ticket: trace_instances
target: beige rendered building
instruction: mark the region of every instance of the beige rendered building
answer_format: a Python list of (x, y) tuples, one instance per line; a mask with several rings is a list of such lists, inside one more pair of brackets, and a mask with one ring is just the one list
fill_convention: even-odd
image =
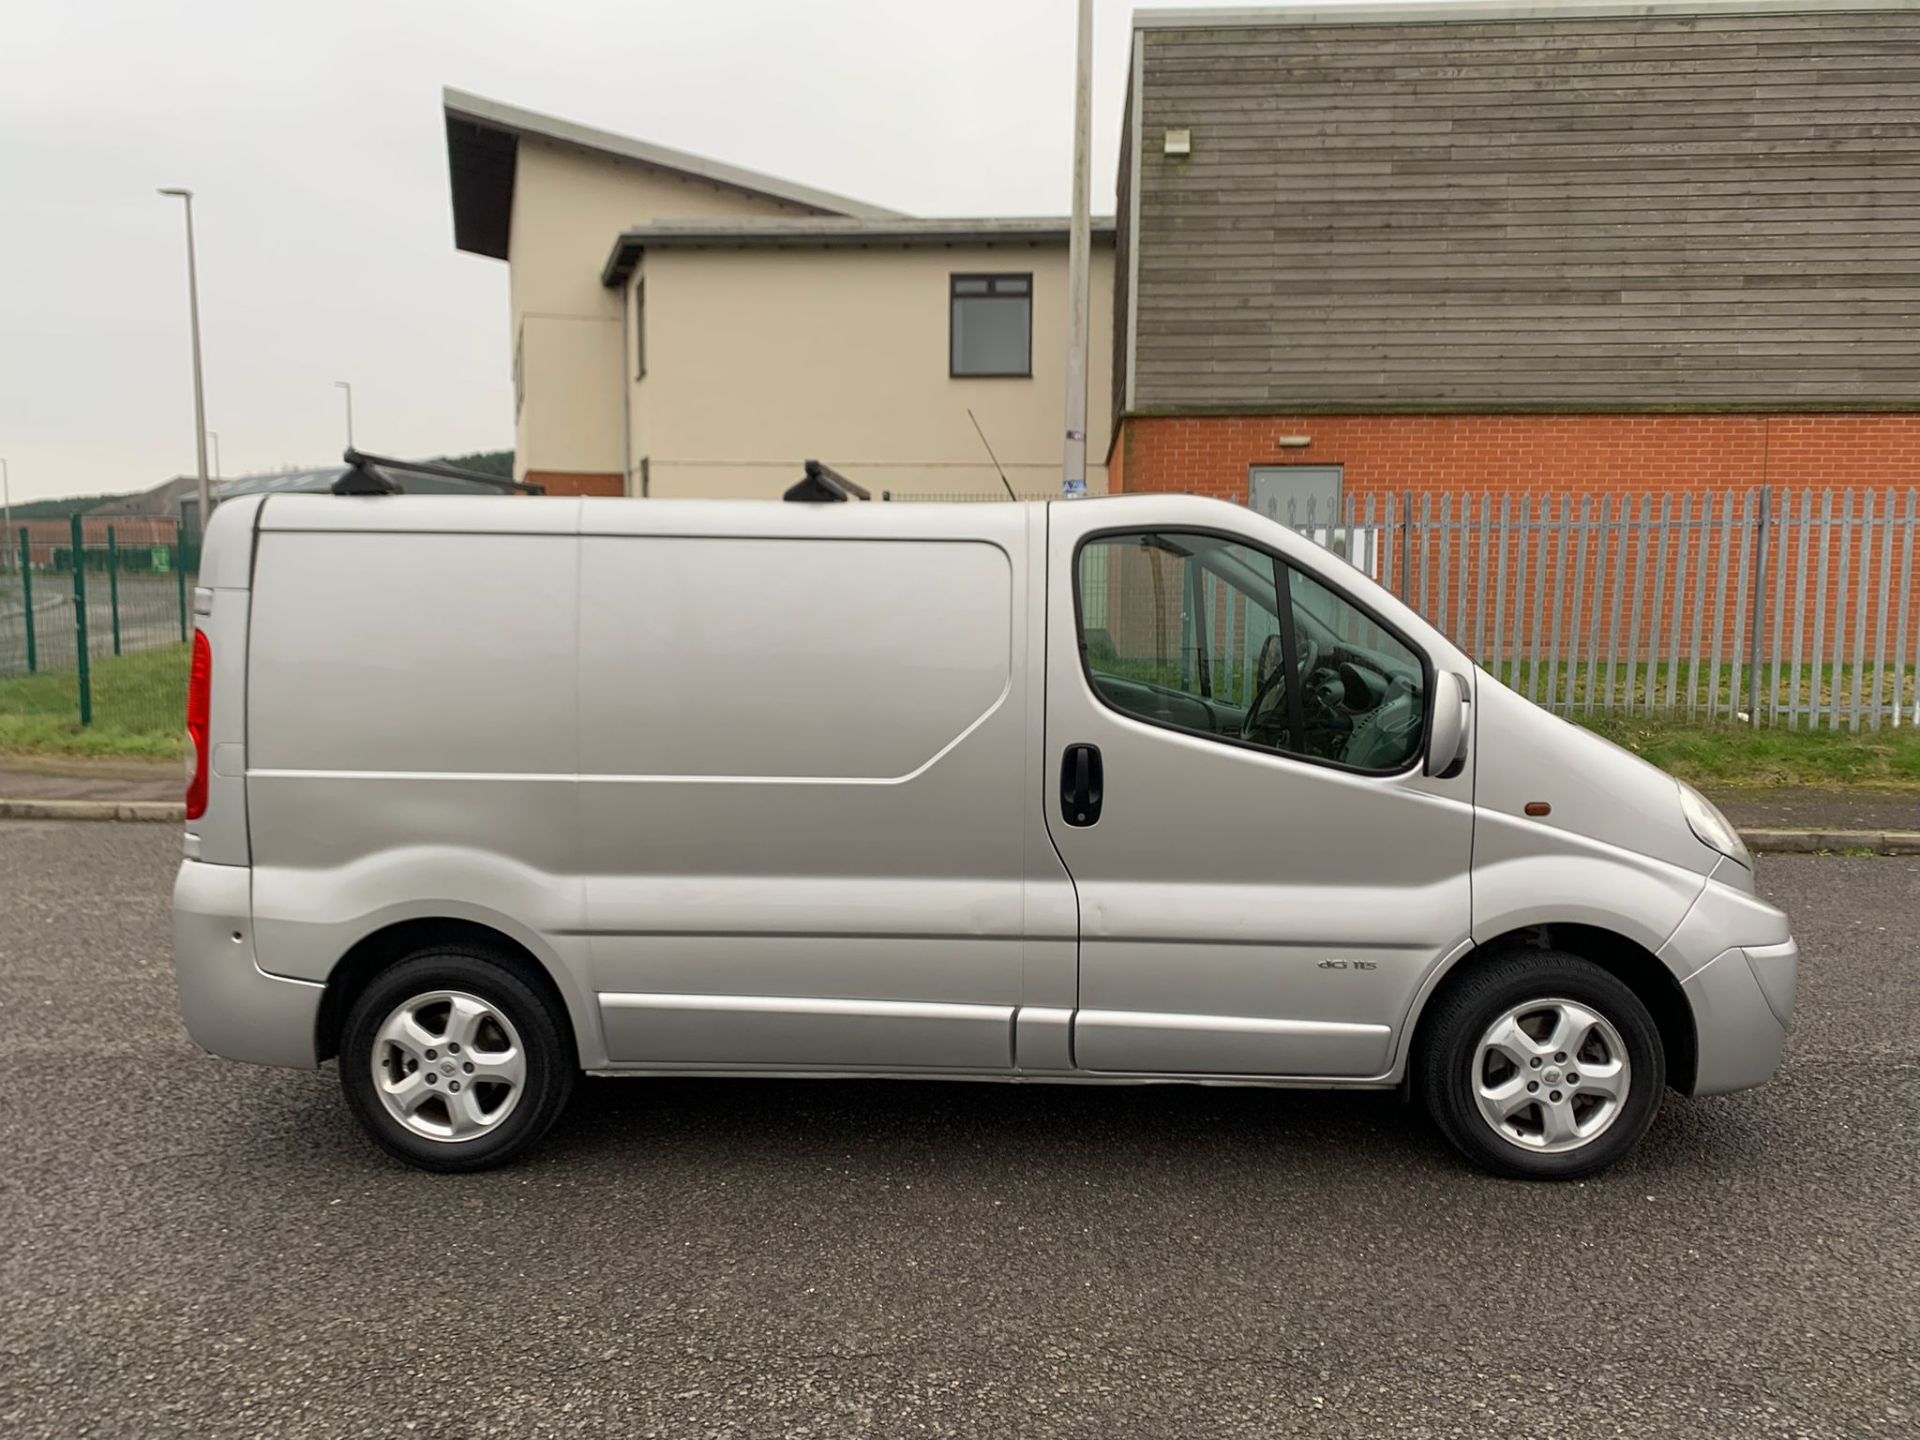
[[(1004, 494), (981, 432), (1020, 495), (1057, 494), (1061, 469), (1067, 313), (1067, 222), (1049, 219), (918, 219), (811, 188), (449, 90), (444, 95), (456, 246), (508, 262), (518, 476), (568, 495), (777, 497), (815, 457), (879, 494)], [(1111, 414), (1113, 225), (1095, 222), (1091, 288), (1089, 490), (1104, 493)]]

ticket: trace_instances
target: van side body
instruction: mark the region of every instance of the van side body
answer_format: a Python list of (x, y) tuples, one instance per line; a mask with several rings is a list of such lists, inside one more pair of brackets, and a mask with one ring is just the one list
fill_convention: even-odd
[[(254, 1063), (313, 1068), (336, 1052), (356, 988), (427, 938), (481, 939), (516, 956), (564, 1017), (582, 1070), (604, 1073), (859, 1075), (1392, 1087), (1408, 1078), (1426, 1008), (1471, 957), (1545, 947), (1586, 956), (1631, 984), (1660, 1026), (1670, 1084), (1696, 1094), (1762, 1083), (1777, 1066), (1791, 1016), (1795, 952), (1785, 916), (1754, 898), (1750, 868), (1689, 828), (1674, 780), (1509, 692), (1393, 596), (1338, 557), (1244, 508), (1173, 495), (1038, 505), (918, 505), (278, 496), (229, 502), (211, 523), (194, 618), (213, 649), (209, 801), (188, 829), (175, 894), (175, 958), (188, 1030), (206, 1050)], [(1322, 708), (1376, 703), (1326, 755), (1277, 753), (1255, 741), (1270, 699), (1298, 742), (1310, 664)], [(1176, 623), (1202, 660), (1199, 680), (1103, 657)], [(1396, 768), (1351, 763), (1393, 707), (1428, 745)], [(1402, 662), (1370, 662), (1315, 617), (1347, 604)], [(1121, 584), (1185, 549), (1191, 574), (1185, 599)], [(1103, 772), (1093, 821), (1074, 818), (1089, 753)], [(1257, 613), (1288, 613), (1251, 674)], [(1426, 753), (1438, 735), (1459, 735), (1457, 754)], [(1283, 647), (1297, 674), (1273, 685)]]

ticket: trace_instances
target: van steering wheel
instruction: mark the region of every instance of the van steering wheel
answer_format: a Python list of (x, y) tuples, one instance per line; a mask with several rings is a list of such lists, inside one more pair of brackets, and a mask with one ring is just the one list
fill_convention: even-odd
[[(1260, 731), (1278, 731), (1281, 727), (1274, 714), (1285, 695), (1286, 670), (1280, 657), (1281, 647), (1280, 637), (1276, 634), (1267, 638), (1262, 647), (1257, 665), (1257, 673), (1264, 673), (1242, 722), (1241, 739), (1258, 742)], [(1300, 651), (1294, 682), (1302, 685), (1318, 664), (1321, 651), (1313, 637), (1301, 635), (1298, 640)]]

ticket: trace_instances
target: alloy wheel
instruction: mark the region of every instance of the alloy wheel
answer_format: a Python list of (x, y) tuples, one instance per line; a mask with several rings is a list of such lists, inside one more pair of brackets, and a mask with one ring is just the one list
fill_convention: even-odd
[(494, 1130), (513, 1112), (526, 1086), (526, 1055), (516, 1028), (497, 1006), (467, 991), (436, 990), (414, 995), (394, 1008), (376, 1031), (371, 1060), (375, 1090), (389, 1115), (416, 1136), (443, 1142), (469, 1141)]
[(1592, 1008), (1565, 998), (1530, 1000), (1507, 1010), (1484, 1031), (1473, 1054), (1472, 1089), (1481, 1118), (1503, 1139), (1539, 1154), (1558, 1154), (1580, 1149), (1607, 1131), (1622, 1113), (1632, 1079), (1626, 1044), (1614, 1024)]

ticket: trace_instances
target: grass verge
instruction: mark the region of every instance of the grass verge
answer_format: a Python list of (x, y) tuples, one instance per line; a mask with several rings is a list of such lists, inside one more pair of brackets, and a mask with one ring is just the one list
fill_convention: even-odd
[(79, 722), (78, 674), (71, 668), (0, 678), (0, 757), (11, 754), (105, 758), (178, 759), (183, 753), (188, 646), (176, 645), (132, 655), (94, 659), (90, 666), (93, 724), (83, 727)]
[(1593, 715), (1571, 718), (1690, 783), (1723, 789), (1816, 787), (1920, 791), (1920, 729), (1907, 726), (1858, 731), (1763, 728), (1654, 718)]

